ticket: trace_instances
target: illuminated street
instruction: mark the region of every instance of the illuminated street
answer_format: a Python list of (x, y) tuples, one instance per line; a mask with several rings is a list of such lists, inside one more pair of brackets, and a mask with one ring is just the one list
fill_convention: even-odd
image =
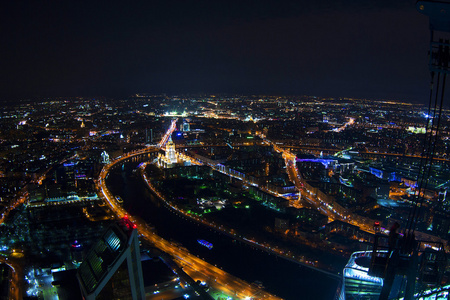
[[(135, 219), (125, 211), (110, 192), (106, 186), (106, 178), (111, 167), (135, 155), (159, 150), (155, 148), (150, 148), (145, 150), (125, 155), (115, 160), (102, 169), (98, 182), (98, 188), (101, 193), (101, 195), (108, 204), (117, 217), (121, 218), (128, 214), (128, 218), (136, 224), (140, 234), (146, 239), (151, 242), (159, 249), (173, 256), (174, 258), (187, 274), (188, 274), (195, 280), (208, 281), (215, 290), (219, 290), (231, 296), (235, 296), (242, 300), (248, 297), (252, 297), (256, 295), (258, 299), (279, 299), (249, 284), (194, 256), (190, 254), (185, 250), (173, 245), (169, 242), (159, 237), (151, 230), (147, 224)], [(172, 126), (165, 137), (165, 141), (175, 128)], [(157, 191), (153, 191), (161, 198), (164, 198)]]
[(22, 287), (24, 283), (23, 265), (24, 263), (23, 259), (23, 255), (12, 255), (7, 258), (0, 256), (0, 263), (4, 263), (10, 267), (12, 271), (12, 277), (10, 283), (10, 289), (9, 291), (10, 299), (16, 299), (18, 300), (23, 298), (23, 291)]
[(450, 69), (450, 0), (384, 1), (111, 1), (98, 2), (3, 1), (2, 88), (0, 92), (0, 288), (0, 299), (151, 299), (254, 300), (258, 299), (315, 300), (379, 299), (434, 300), (450, 296), (450, 114), (448, 89)]

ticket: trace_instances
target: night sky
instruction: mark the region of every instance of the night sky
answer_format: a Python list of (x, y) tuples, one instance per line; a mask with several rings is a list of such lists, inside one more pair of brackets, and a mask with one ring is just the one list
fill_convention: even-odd
[(11, 0), (0, 3), (0, 100), (39, 96), (114, 96), (121, 97), (136, 93), (244, 93), (330, 96), (334, 97), (383, 98), (425, 103), (428, 97), (429, 79), (427, 56), (429, 38), (428, 19), (416, 11), (414, 0), (367, 0), (223, 1), (219, 0), (197, 1), (114, 1), (43, 1), (39, 0), (27, 1)]

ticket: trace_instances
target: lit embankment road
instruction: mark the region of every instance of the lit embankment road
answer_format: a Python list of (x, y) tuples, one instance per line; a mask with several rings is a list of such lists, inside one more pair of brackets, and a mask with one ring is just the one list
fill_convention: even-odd
[[(186, 273), (196, 280), (202, 280), (210, 283), (211, 287), (217, 290), (220, 290), (225, 293), (243, 299), (257, 295), (257, 299), (280, 299), (261, 290), (243, 281), (208, 263), (191, 254), (178, 246), (171, 243), (156, 235), (146, 223), (127, 214), (126, 210), (118, 203), (106, 186), (106, 178), (112, 166), (128, 158), (132, 157), (132, 155), (126, 155), (104, 167), (100, 175), (98, 182), (99, 195), (104, 199), (114, 213), (119, 217), (127, 215), (130, 220), (135, 223), (140, 234), (146, 239), (151, 242), (159, 249), (173, 256), (175, 261), (181, 266)], [(159, 197), (164, 197), (156, 190), (152, 191)], [(146, 150), (149, 151), (159, 151), (155, 148)]]
[[(99, 195), (108, 205), (118, 218), (128, 215), (128, 217), (137, 227), (140, 234), (146, 239), (152, 243), (161, 250), (171, 255), (176, 263), (190, 276), (194, 279), (208, 282), (213, 289), (221, 291), (235, 298), (244, 299), (280, 299), (233, 276), (191, 254), (184, 249), (167, 241), (155, 234), (149, 226), (141, 220), (127, 214), (126, 210), (118, 203), (106, 186), (106, 177), (113, 166), (133, 156), (146, 153), (155, 152), (159, 150), (158, 148), (149, 148), (119, 157), (102, 169), (97, 184)], [(162, 199), (164, 198), (157, 190), (153, 189), (153, 193)], [(166, 142), (171, 133), (164, 135)], [(173, 122), (169, 132), (174, 130)], [(161, 141), (160, 145), (165, 144)]]
[(315, 207), (324, 214), (327, 215), (330, 221), (335, 220), (339, 220), (359, 227), (365, 231), (374, 233), (373, 227), (374, 221), (364, 217), (358, 216), (350, 212), (341, 206), (335, 203), (329, 203), (317, 196), (304, 189), (301, 180), (295, 161), (296, 160), (286, 160), (286, 168), (290, 179), (300, 191), (302, 198)]
[[(306, 201), (324, 214), (329, 218), (329, 221), (340, 220), (359, 227), (363, 230), (374, 233), (373, 224), (374, 224), (374, 220), (355, 215), (336, 203), (328, 203), (323, 199), (309, 191), (303, 188), (303, 184), (298, 170), (296, 166), (296, 156), (285, 149), (278, 146), (274, 143), (266, 139), (265, 141), (273, 145), (274, 150), (282, 154), (286, 165), (286, 170), (290, 180), (294, 183), (295, 187), (300, 191), (302, 199)], [(355, 119), (350, 117), (350, 120), (337, 130), (341, 131), (354, 123)]]
[[(264, 139), (267, 143), (271, 144), (276, 151), (283, 154), (285, 160), (286, 168), (289, 178), (300, 192), (302, 199), (306, 201), (324, 214), (329, 217), (329, 221), (338, 220), (354, 225), (367, 232), (375, 233), (373, 225), (374, 225), (375, 220), (355, 214), (336, 203), (327, 202), (325, 199), (321, 199), (319, 195), (315, 194), (311, 191), (303, 187), (304, 185), (301, 179), (300, 174), (296, 166), (296, 156), (285, 149), (278, 146), (274, 143), (266, 139)], [(446, 245), (447, 241), (439, 237), (427, 233), (416, 231), (415, 234), (417, 239), (442, 243)], [(354, 118), (349, 118), (351, 119), (340, 128), (341, 130), (350, 125), (354, 124)], [(386, 155), (404, 156), (396, 154), (383, 154)], [(374, 153), (368, 152), (368, 154), (375, 154), (380, 155), (380, 153)], [(416, 157), (420, 158), (420, 156), (407, 156), (410, 157)]]
[[(249, 295), (258, 295), (257, 299), (279, 299), (262, 290), (239, 279), (193, 256), (192, 259), (197, 261), (197, 265), (186, 264), (186, 260), (182, 257), (174, 255), (176, 261), (180, 263), (184, 268), (184, 270), (194, 278), (202, 279), (209, 283), (214, 289), (219, 290), (225, 293), (233, 295), (240, 295), (239, 291), (243, 291), (244, 300)], [(292, 258), (281, 250), (279, 251), (275, 248), (270, 248), (255, 241), (239, 237), (232, 233), (224, 227), (220, 225), (209, 223), (204, 219), (188, 214), (168, 201), (162, 193), (161, 193), (154, 187), (144, 171), (148, 163), (143, 163), (140, 167), (143, 178), (153, 193), (168, 205), (175, 211), (206, 226), (208, 226), (218, 231), (231, 235), (233, 238), (238, 239), (258, 247), (263, 250), (288, 258)], [(203, 270), (199, 273), (198, 269), (195, 268), (199, 266), (203, 265)], [(191, 269), (191, 271), (186, 271), (186, 267)], [(184, 249), (179, 249), (183, 251), (187, 253)], [(303, 264), (308, 267), (310, 266)]]
[[(296, 166), (296, 156), (285, 149), (266, 139), (265, 141), (273, 145), (274, 150), (282, 154), (285, 161), (287, 174), (298, 190), (300, 191), (302, 199), (306, 201), (314, 207), (326, 215), (327, 215), (330, 221), (335, 220), (339, 220), (358, 226), (362, 229), (369, 232), (374, 232), (373, 227), (374, 221), (363, 217), (357, 216), (335, 203), (329, 203), (308, 191), (303, 188), (303, 184), (301, 180), (299, 172)], [(346, 127), (354, 123), (354, 119), (350, 117), (350, 120), (340, 128), (342, 130)]]
[[(263, 240), (258, 240), (253, 237), (246, 237), (239, 234), (235, 229), (218, 224), (214, 222), (187, 212), (178, 207), (158, 192), (156, 190), (143, 171), (141, 169), (141, 174), (149, 187), (154, 193), (172, 209), (178, 213), (188, 218), (211, 228), (242, 242), (250, 245), (268, 253), (273, 254), (288, 260), (334, 277), (336, 274), (330, 272), (330, 268), (328, 266), (317, 264), (317, 262), (302, 255), (295, 254), (295, 253), (276, 244), (271, 244)], [(200, 165), (207, 165), (216, 171), (226, 175), (240, 180), (245, 184), (253, 186), (265, 192), (288, 200), (293, 207), (298, 207), (299, 202), (289, 197), (286, 197), (257, 184), (246, 179), (244, 174), (228, 170), (219, 164), (205, 163), (190, 157), (190, 162)], [(303, 237), (302, 243), (313, 248), (318, 247), (314, 243)], [(288, 153), (283, 155), (285, 158), (289, 156), (291, 161), (295, 159), (294, 155)], [(145, 164), (141, 164), (140, 168), (145, 168)]]
[[(198, 223), (205, 225), (234, 239), (250, 245), (268, 253), (273, 254), (304, 266), (326, 274), (333, 277), (337, 275), (329, 272), (327, 266), (317, 266), (317, 263), (312, 260), (310, 260), (301, 255), (297, 255), (291, 251), (279, 246), (275, 244), (271, 244), (265, 241), (255, 239), (254, 237), (248, 236), (248, 237), (240, 235), (235, 229), (215, 223), (215, 222), (188, 212), (179, 207), (164, 196), (158, 189), (154, 187), (148, 176), (145, 173), (145, 169), (149, 163), (147, 162), (139, 165), (141, 175), (150, 190), (167, 205), (171, 209), (177, 213)], [(217, 171), (232, 177), (238, 178), (244, 182), (251, 184), (251, 183), (242, 178), (241, 178), (210, 165), (210, 167)], [(304, 238), (303, 244), (315, 247), (314, 243)], [(257, 187), (267, 192), (271, 191)], [(196, 162), (201, 165), (204, 163)]]

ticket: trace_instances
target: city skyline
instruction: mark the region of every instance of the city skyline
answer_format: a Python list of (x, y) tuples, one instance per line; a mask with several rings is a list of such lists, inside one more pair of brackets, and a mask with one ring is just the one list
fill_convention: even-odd
[(399, 0), (256, 1), (186, 0), (120, 2), (116, 0), (87, 2), (69, 0), (64, 2), (17, 1), (0, 4), (1, 55), (0, 74), (0, 258), (0, 298), (77, 299), (81, 298), (186, 299), (230, 300), (235, 299), (340, 299), (447, 298), (450, 290), (450, 202), (450, 110), (445, 101), (446, 78), (450, 68), (450, 2)]
[(2, 80), (4, 87), (0, 95), (1, 100), (36, 97), (75, 96), (112, 96), (123, 97), (138, 93), (237, 93), (314, 95), (328, 97), (382, 98), (425, 103), (427, 98), (429, 77), (426, 56), (429, 38), (427, 18), (416, 11), (414, 1), (383, 1), (375, 3), (367, 1), (323, 1), (319, 3), (303, 1), (261, 2), (215, 1), (197, 1), (141, 2), (126, 4), (115, 1), (81, 4), (77, 2), (51, 3), (15, 2), (4, 5), (2, 19), (4, 31)]
[[(116, 100), (96, 98), (46, 99), (36, 103), (18, 102), (13, 106), (4, 106), (1, 112), (0, 206), (1, 210), (0, 260), (9, 264), (13, 270), (3, 264), (4, 282), (11, 280), (9, 294), (45, 295), (57, 293), (60, 299), (65, 299), (65, 287), (52, 285), (55, 280), (73, 275), (107, 226), (115, 220), (126, 217), (137, 227), (144, 257), (165, 260), (170, 275), (160, 284), (146, 280), (147, 262), (142, 261), (144, 284), (148, 295), (170, 294), (174, 297), (206, 292), (216, 300), (231, 298), (246, 299), (256, 294), (274, 299), (298, 299), (298, 290), (308, 299), (332, 299), (337, 292), (354, 293), (355, 289), (340, 290), (338, 283), (342, 274), (347, 283), (367, 284), (358, 279), (367, 269), (359, 259), (350, 260), (352, 253), (386, 245), (373, 242), (376, 237), (386, 240), (392, 222), (398, 222), (403, 233), (410, 219), (408, 213), (416, 202), (414, 196), (419, 190), (423, 200), (422, 213), (417, 220), (415, 235), (424, 252), (432, 242), (440, 252), (448, 251), (450, 208), (447, 199), (449, 185), (449, 110), (443, 110), (442, 133), (437, 141), (430, 176), (425, 187), (420, 187), (419, 179), (428, 112), (425, 107), (408, 103), (359, 99), (330, 99), (311, 97), (232, 96), (172, 97), (157, 95), (137, 95), (128, 99)], [(444, 270), (429, 267), (427, 275), (439, 270), (437, 280)], [(179, 276), (180, 267), (187, 273), (183, 276)], [(348, 264), (348, 272), (340, 273)], [(55, 264), (64, 266), (53, 270)], [(21, 267), (24, 258), (28, 262)]]

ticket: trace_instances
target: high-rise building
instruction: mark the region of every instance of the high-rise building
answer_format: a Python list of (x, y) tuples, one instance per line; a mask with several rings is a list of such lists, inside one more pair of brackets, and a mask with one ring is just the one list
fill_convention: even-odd
[(183, 122), (182, 127), (182, 131), (187, 132), (191, 131), (190, 130), (190, 124), (188, 122), (184, 121)]
[(104, 150), (101, 154), (101, 163), (105, 164), (109, 164), (110, 162), (110, 158), (109, 154), (105, 151)]
[(75, 189), (75, 170), (77, 163), (78, 162), (72, 161), (67, 161), (69, 162), (65, 162), (62, 166), (59, 166), (56, 170), (56, 182), (61, 185), (64, 190), (67, 191), (71, 191)]
[(371, 276), (368, 274), (371, 258), (372, 251), (360, 251), (352, 254), (347, 264), (344, 269), (343, 275), (343, 279), (340, 297), (339, 298), (340, 300), (351, 299), (361, 299), (367, 300), (378, 299), (383, 285), (383, 279), (378, 277)]
[(176, 155), (175, 146), (173, 142), (171, 137), (169, 137), (169, 140), (166, 146), (166, 159), (170, 164), (174, 164), (177, 163), (177, 159)]
[(109, 227), (98, 242), (90, 249), (78, 270), (77, 277), (80, 284), (82, 294), (84, 299), (131, 299), (135, 300), (145, 299), (145, 294), (140, 256), (138, 236), (136, 226), (126, 216), (123, 219)]

